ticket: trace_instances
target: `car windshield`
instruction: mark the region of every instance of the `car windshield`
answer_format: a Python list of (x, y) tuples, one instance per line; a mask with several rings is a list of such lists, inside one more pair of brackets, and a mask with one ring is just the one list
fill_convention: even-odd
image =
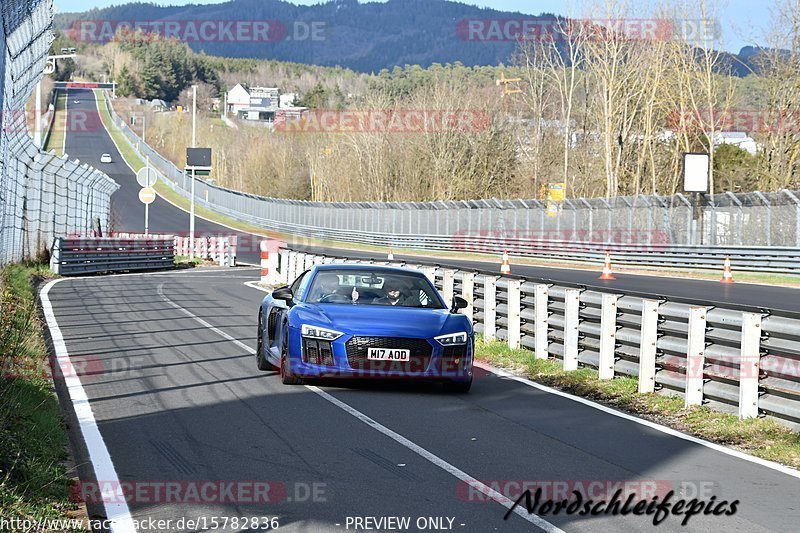
[(345, 304), (444, 309), (441, 300), (426, 278), (409, 273), (395, 272), (380, 272), (365, 270), (346, 270), (336, 271), (331, 270), (319, 272), (315, 277), (308, 293), (307, 303)]

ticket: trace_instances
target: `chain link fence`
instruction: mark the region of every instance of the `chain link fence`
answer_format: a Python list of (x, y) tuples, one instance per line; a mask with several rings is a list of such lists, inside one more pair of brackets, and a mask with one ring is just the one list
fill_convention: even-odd
[(110, 215), (110, 195), (119, 188), (111, 178), (85, 164), (42, 152), (34, 145), (28, 130), (26, 115), (26, 102), (42, 75), (52, 38), (53, 0), (3, 0), (0, 6), (0, 108), (2, 112), (0, 134), (0, 265), (36, 256), (42, 250), (48, 248), (57, 235), (86, 234), (107, 227)]
[[(644, 195), (612, 198), (566, 199), (554, 213), (543, 200), (481, 200), (425, 202), (316, 202), (267, 198), (219, 187), (198, 179), (196, 186), (196, 199), (201, 205), (268, 229), (281, 227), (316, 228), (344, 233), (359, 232), (389, 235), (427, 235), (469, 239), (480, 238), (520, 238), (536, 242), (581, 242), (648, 245), (689, 245), (710, 247), (750, 246), (800, 248), (800, 192), (784, 191), (769, 193), (727, 193), (694, 198), (679, 194), (672, 196)], [(161, 172), (169, 185), (185, 197), (189, 196), (191, 182), (184, 172), (143, 142), (114, 111), (106, 94), (106, 105), (129, 143)]]

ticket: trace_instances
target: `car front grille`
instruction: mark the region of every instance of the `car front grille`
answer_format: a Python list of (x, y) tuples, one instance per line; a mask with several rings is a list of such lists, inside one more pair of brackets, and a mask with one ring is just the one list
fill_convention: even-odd
[[(428, 367), (431, 357), (433, 347), (426, 339), (401, 338), (397, 337), (371, 337), (357, 336), (350, 339), (346, 344), (347, 359), (351, 369), (375, 372), (383, 372), (391, 374), (402, 373), (423, 373)], [(410, 350), (410, 361), (372, 361), (367, 358), (369, 348), (381, 348), (404, 349)]]
[(303, 340), (303, 347), (302, 358), (305, 363), (319, 365), (334, 366), (332, 342), (328, 341), (305, 338)]

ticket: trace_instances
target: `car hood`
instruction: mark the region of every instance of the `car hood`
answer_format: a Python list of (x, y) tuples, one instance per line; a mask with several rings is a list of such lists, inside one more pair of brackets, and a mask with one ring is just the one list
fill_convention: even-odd
[(402, 308), (376, 305), (364, 306), (341, 304), (306, 304), (296, 308), (298, 320), (302, 323), (308, 323), (331, 328), (346, 334), (357, 335), (391, 336), (404, 337), (432, 337), (445, 332), (448, 321), (457, 323), (466, 322), (466, 317), (450, 313), (448, 309), (434, 309)]

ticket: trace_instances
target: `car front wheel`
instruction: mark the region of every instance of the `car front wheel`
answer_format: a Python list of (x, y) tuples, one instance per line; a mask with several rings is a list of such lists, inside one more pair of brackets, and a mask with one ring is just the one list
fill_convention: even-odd
[(263, 317), (262, 313), (259, 313), (258, 333), (257, 337), (256, 360), (258, 370), (263, 371), (274, 371), (279, 370), (276, 366), (269, 362), (265, 354), (266, 347), (263, 333), (264, 329), (263, 324)]
[(284, 334), (283, 339), (283, 343), (281, 355), (281, 359), (280, 374), (283, 385), (297, 385), (302, 384), (302, 380), (295, 377), (291, 372), (289, 363), (288, 344), (288, 335)]

